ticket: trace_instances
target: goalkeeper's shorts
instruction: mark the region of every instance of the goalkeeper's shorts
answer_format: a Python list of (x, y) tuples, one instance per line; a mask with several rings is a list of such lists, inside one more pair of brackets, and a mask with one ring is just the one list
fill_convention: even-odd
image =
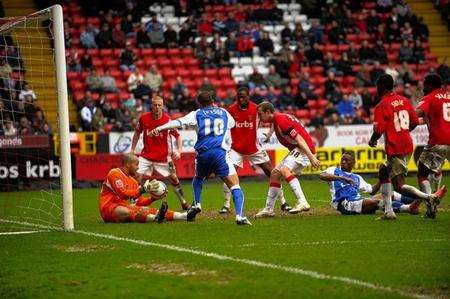
[(112, 223), (125, 222), (119, 218), (114, 212), (117, 207), (122, 206), (126, 208), (130, 211), (130, 215), (129, 222), (133, 222), (134, 220), (135, 222), (134, 217), (138, 212), (142, 211), (146, 214), (151, 214), (156, 215), (158, 211), (158, 209), (139, 206), (131, 205), (127, 205), (115, 203), (111, 203), (104, 205), (100, 210), (100, 214), (104, 222), (114, 222)]

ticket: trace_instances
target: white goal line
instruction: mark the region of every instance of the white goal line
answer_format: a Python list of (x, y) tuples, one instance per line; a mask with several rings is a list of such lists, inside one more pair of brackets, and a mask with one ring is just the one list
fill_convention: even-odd
[[(74, 230), (70, 232), (105, 239), (131, 243), (144, 246), (148, 246), (161, 248), (169, 250), (201, 256), (223, 261), (229, 261), (263, 268), (276, 270), (300, 275), (316, 279), (322, 280), (337, 281), (349, 285), (353, 285), (379, 291), (397, 294), (403, 296), (413, 298), (429, 298), (429, 296), (416, 293), (407, 292), (400, 289), (364, 281), (343, 276), (336, 276), (299, 268), (286, 266), (254, 260), (238, 258), (219, 254), (218, 253), (202, 251), (179, 246), (142, 240), (116, 236), (114, 235), (78, 230)], [(3, 219), (0, 219), (0, 222), (17, 224), (35, 227), (51, 229), (62, 231), (61, 227), (56, 227)]]
[(0, 232), (0, 235), (14, 235), (31, 234), (44, 232), (48, 232), (48, 230), (40, 230), (36, 231), (18, 231), (4, 232)]

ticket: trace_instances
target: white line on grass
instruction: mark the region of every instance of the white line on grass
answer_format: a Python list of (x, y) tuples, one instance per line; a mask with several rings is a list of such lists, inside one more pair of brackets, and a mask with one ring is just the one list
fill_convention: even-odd
[(38, 231), (19, 231), (5, 232), (1, 232), (0, 235), (16, 235), (27, 234), (31, 234), (43, 232), (47, 232), (49, 231), (40, 230)]
[[(398, 294), (402, 296), (414, 298), (427, 298), (429, 297), (421, 294), (406, 292), (399, 289), (363, 281), (342, 276), (336, 276), (299, 268), (285, 266), (253, 260), (232, 257), (210, 252), (182, 247), (174, 245), (159, 243), (148, 241), (123, 237), (107, 234), (98, 233), (80, 230), (74, 230), (73, 233), (106, 239), (131, 243), (146, 246), (156, 247), (170, 250), (178, 252), (189, 253), (195, 255), (212, 258), (223, 261), (230, 261), (262, 268), (277, 270), (309, 277), (321, 280), (328, 280), (342, 282), (350, 285), (354, 285), (375, 290)], [(25, 222), (6, 220), (0, 219), (0, 222), (13, 223), (43, 228), (42, 227), (50, 228), (52, 226), (47, 226)], [(63, 229), (55, 227), (58, 231)]]

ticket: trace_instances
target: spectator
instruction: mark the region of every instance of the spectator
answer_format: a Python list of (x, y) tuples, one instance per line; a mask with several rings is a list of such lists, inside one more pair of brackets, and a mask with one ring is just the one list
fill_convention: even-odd
[(97, 35), (96, 38), (96, 42), (98, 46), (100, 49), (111, 48), (113, 47), (113, 39), (112, 32), (108, 23), (103, 23), (101, 29)]
[(422, 64), (426, 62), (425, 51), (425, 50), (422, 45), (422, 42), (418, 39), (419, 40), (415, 40), (414, 44), (413, 55), (414, 58), (416, 63), (418, 63)]
[(34, 134), (34, 131), (30, 124), (30, 122), (26, 116), (22, 116), (20, 119), (19, 124), (19, 126), (17, 130), (17, 134), (20, 135), (30, 135)]
[[(201, 35), (208, 35), (208, 36), (212, 35), (213, 31), (213, 25), (208, 19), (206, 16), (207, 15), (202, 15), (198, 22), (197, 27), (197, 32)], [(216, 21), (215, 19), (214, 21)]]
[(172, 47), (177, 47), (178, 43), (178, 38), (177, 33), (173, 28), (171, 25), (167, 25), (167, 28), (165, 32), (164, 33), (164, 41), (167, 47), (174, 48)]
[(134, 35), (134, 29), (133, 16), (130, 14), (126, 14), (125, 18), (122, 18), (121, 24), (121, 28), (123, 32), (124, 32), (126, 37), (133, 37)]
[(255, 44), (259, 49), (260, 56), (265, 56), (272, 55), (274, 52), (274, 46), (273, 42), (269, 36), (268, 32), (264, 31), (263, 30), (262, 37), (258, 40), (257, 40)]
[(319, 19), (312, 19), (311, 22), (311, 26), (307, 33), (307, 34), (309, 41), (310, 44), (314, 44), (316, 43), (321, 44), (323, 41), (323, 29), (322, 29), (318, 20)]
[(281, 42), (283, 43), (288, 42), (292, 42), (290, 41), (295, 40), (294, 37), (294, 35), (292, 31), (289, 26), (289, 23), (285, 22), (287, 23), (284, 23), (284, 27), (282, 31), (281, 32)]
[(42, 110), (41, 109), (37, 109), (35, 113), (32, 120), (33, 129), (35, 132), (39, 132), (43, 126), (46, 121)]
[(121, 52), (120, 59), (120, 68), (123, 72), (128, 70), (133, 71), (137, 68), (134, 64), (137, 59), (137, 57), (133, 50), (132, 46), (130, 42), (128, 42), (127, 41), (125, 50)]
[(232, 54), (236, 53), (237, 49), (237, 41), (235, 32), (232, 32), (228, 34), (228, 37), (226, 41), (225, 42), (225, 46), (228, 52)]
[(399, 50), (399, 60), (400, 62), (404, 62), (413, 63), (415, 59), (414, 58), (414, 53), (412, 47), (410, 47), (409, 42), (405, 40), (406, 41), (403, 41), (401, 46)]
[(287, 63), (290, 62), (291, 58), (292, 56), (293, 58), (293, 51), (291, 50), (289, 42), (285, 42), (282, 46), (281, 50), (278, 53), (279, 58), (283, 61)]
[(212, 27), (213, 31), (220, 34), (220, 35), (225, 34), (226, 30), (226, 28), (225, 23), (221, 20), (220, 15), (219, 13), (215, 13), (213, 22), (212, 23)]
[(88, 71), (92, 69), (93, 68), (91, 56), (88, 54), (86, 52), (80, 60), (80, 64), (82, 68), (83, 71)]
[(429, 31), (428, 27), (424, 22), (424, 21), (423, 17), (419, 17), (418, 20), (417, 24), (414, 27), (414, 35), (415, 39), (428, 40), (429, 35)]
[(92, 69), (89, 73), (89, 74), (86, 78), (86, 84), (87, 90), (94, 92), (101, 92), (103, 89), (103, 83), (100, 77), (101, 76), (98, 76), (96, 69)]
[(356, 109), (356, 114), (354, 116), (352, 120), (352, 124), (366, 124), (366, 122), (364, 118), (364, 110), (358, 109), (357, 111)]
[(340, 59), (337, 63), (336, 65), (337, 71), (345, 76), (351, 76), (353, 75), (353, 71), (351, 65), (351, 63), (346, 52), (343, 52)]
[(143, 75), (140, 73), (139, 69), (136, 68), (129, 76), (127, 80), (128, 89), (131, 93), (132, 92), (137, 89), (137, 88), (143, 81)]
[(227, 19), (225, 20), (225, 24), (226, 32), (228, 33), (235, 32), (239, 31), (239, 24), (236, 20), (233, 12), (229, 12), (228, 15)]
[(401, 37), (401, 33), (397, 22), (391, 22), (393, 23), (389, 24), (386, 30), (386, 39), (389, 43), (393, 43), (397, 42), (401, 40), (400, 35)]
[(372, 85), (372, 83), (369, 71), (368, 71), (366, 63), (365, 65), (364, 63), (361, 67), (360, 71), (356, 74), (355, 79), (355, 83), (354, 83), (356, 87), (368, 87)]
[(162, 25), (160, 23), (156, 23), (154, 24), (153, 25), (153, 30), (149, 31), (148, 34), (152, 47), (163, 47), (164, 45), (164, 34)]
[(285, 85), (282, 89), (282, 93), (278, 96), (278, 108), (281, 109), (285, 109), (293, 106), (295, 102), (295, 98), (293, 94), (292, 93), (291, 87), (289, 85)]
[(112, 123), (115, 119), (116, 121), (116, 111), (112, 108), (110, 103), (106, 101), (101, 106), (103, 116), (105, 117), (107, 122), (110, 123)]
[(329, 73), (331, 72), (339, 76), (343, 74), (342, 73), (338, 73), (337, 70), (336, 64), (331, 53), (329, 52), (327, 52), (325, 56), (325, 58), (322, 65), (324, 67), (325, 73)]
[(92, 120), (91, 125), (93, 130), (100, 133), (104, 133), (104, 127), (107, 123), (106, 118), (104, 117), (101, 109), (96, 109)]
[(372, 83), (371, 85), (375, 85), (376, 81), (377, 81), (378, 77), (384, 74), (385, 74), (385, 72), (381, 67), (380, 62), (376, 61), (375, 60), (372, 71), (371, 70), (370, 75)]
[(145, 25), (146, 24), (141, 24), (140, 28), (139, 29), (136, 33), (136, 42), (138, 47), (141, 48), (149, 48), (151, 45), (151, 41), (149, 36), (146, 30)]
[(390, 61), (388, 64), (388, 65), (385, 70), (385, 73), (391, 75), (394, 80), (394, 82), (398, 82), (397, 81), (399, 74), (396, 68), (393, 64), (394, 63)]
[(363, 64), (364, 63), (370, 62), (374, 59), (375, 55), (374, 51), (373, 50), (369, 45), (367, 40), (364, 40), (360, 49), (359, 50), (359, 58)]
[(194, 41), (194, 34), (188, 23), (184, 22), (186, 23), (183, 23), (179, 32), (178, 31), (179, 40), (178, 38), (179, 46), (184, 47), (193, 45)]
[(219, 67), (232, 67), (231, 63), (230, 62), (230, 55), (228, 51), (226, 50), (225, 43), (222, 42), (218, 51), (215, 52), (215, 64)]
[(449, 84), (450, 78), (450, 69), (447, 65), (446, 60), (447, 62), (447, 58), (446, 57), (442, 63), (441, 63), (437, 69), (437, 73), (440, 75), (443, 80), (444, 83)]
[(288, 80), (283, 78), (277, 73), (274, 65), (269, 65), (269, 71), (265, 78), (265, 83), (266, 83), (268, 87), (280, 88), (283, 84), (284, 85), (288, 83)]
[(215, 97), (216, 95), (216, 90), (214, 86), (210, 81), (209, 78), (205, 77), (204, 77), (201, 85), (199, 88), (199, 92), (208, 92), (213, 96)]
[(0, 77), (4, 80), (10, 77), (12, 72), (12, 68), (11, 67), (6, 61), (3, 57), (1, 60), (0, 58)]
[(241, 56), (252, 56), (253, 54), (253, 42), (249, 34), (245, 33), (243, 34), (241, 34), (238, 39), (237, 42), (236, 48), (240, 55)]
[(316, 146), (321, 147), (323, 147), (326, 140), (328, 136), (328, 131), (326, 127), (324, 126), (324, 122), (322, 118), (318, 119), (314, 120), (316, 121), (311, 120), (311, 126), (312, 124), (315, 128), (310, 134)]
[(371, 94), (369, 93), (368, 88), (364, 88), (362, 93), (361, 95), (362, 99), (363, 107), (367, 114), (370, 114), (370, 110), (373, 106), (373, 98)]
[(352, 103), (355, 108), (360, 108), (363, 106), (363, 102), (362, 97), (359, 93), (357, 88), (355, 88), (351, 91), (353, 92), (348, 96), (348, 100)]
[(109, 69), (107, 69), (104, 74), (104, 75), (100, 77), (100, 78), (102, 85), (102, 91), (109, 92), (118, 92), (118, 89), (116, 85), (116, 81), (114, 77), (111, 76)]
[(26, 97), (31, 97), (31, 102), (35, 101), (37, 98), (35, 93), (31, 88), (31, 87), (28, 82), (25, 82), (22, 89), (19, 94), (19, 99), (22, 101), (24, 101), (28, 98)]
[(333, 44), (342, 44), (345, 42), (346, 38), (346, 34), (344, 30), (338, 24), (336, 20), (333, 20), (331, 24), (331, 28), (328, 33), (328, 41), (332, 43)]
[(313, 94), (314, 87), (312, 83), (310, 82), (310, 78), (309, 73), (305, 72), (301, 72), (300, 75), (298, 87), (300, 91), (305, 91), (309, 99), (310, 98), (311, 98)]
[(152, 65), (150, 69), (145, 75), (142, 83), (147, 86), (150, 87), (153, 92), (157, 92), (160, 90), (162, 83), (163, 85), (163, 80), (162, 76), (155, 65)]
[(172, 85), (171, 91), (174, 96), (174, 98), (177, 102), (179, 98), (181, 98), (185, 90), (187, 90), (187, 88), (182, 79), (179, 75), (176, 79), (176, 81), (173, 86)]
[(325, 94), (327, 95), (334, 91), (338, 86), (339, 88), (339, 84), (335, 77), (335, 75), (333, 72), (329, 72), (327, 78), (324, 85), (325, 89)]
[(246, 20), (247, 18), (247, 13), (244, 6), (240, 3), (237, 3), (237, 9), (235, 13), (234, 19), (238, 22), (242, 22)]
[(44, 122), (42, 126), (39, 129), (38, 134), (42, 135), (46, 135), (50, 136), (54, 134), (52, 134), (52, 129), (49, 123), (48, 122)]
[(347, 55), (349, 60), (352, 65), (361, 63), (360, 62), (359, 59), (359, 53), (358, 49), (357, 49), (355, 44), (352, 41), (349, 46), (349, 50), (346, 52), (345, 52)]
[(254, 67), (253, 69), (253, 73), (250, 75), (248, 81), (250, 90), (251, 89), (253, 89), (257, 87), (261, 87), (266, 85), (266, 82), (262, 74), (258, 71), (257, 67)]
[(120, 23), (117, 23), (114, 28), (112, 32), (112, 46), (116, 48), (124, 48), (126, 44), (126, 35), (124, 31), (122, 31), (122, 28)]
[(151, 19), (150, 21), (149, 21), (145, 24), (146, 30), (149, 33), (153, 31), (163, 31), (163, 27), (161, 23), (157, 20), (157, 16), (158, 15), (154, 14)]
[(11, 67), (13, 70), (22, 71), (23, 71), (23, 65), (22, 60), (19, 53), (18, 48), (14, 46), (8, 46), (10, 47), (6, 47), (6, 58), (7, 62)]
[(352, 102), (350, 101), (348, 96), (346, 95), (344, 95), (342, 99), (337, 105), (337, 110), (341, 117), (351, 117), (355, 116), (355, 109)]
[(83, 47), (86, 48), (97, 48), (98, 46), (97, 47), (96, 37), (98, 33), (98, 29), (97, 29), (91, 24), (87, 24), (87, 26), (85, 30), (80, 35), (80, 41)]
[(406, 22), (404, 26), (401, 29), (401, 38), (402, 40), (406, 40), (411, 42), (413, 39), (413, 30), (409, 22)]
[(414, 79), (414, 74), (413, 72), (406, 61), (404, 61), (401, 66), (398, 72), (399, 74), (399, 78), (398, 76), (399, 81), (398, 82), (403, 84), (410, 83), (412, 84), (414, 82), (413, 77)]
[(322, 51), (320, 50), (320, 46), (318, 43), (314, 43), (312, 48), (311, 49), (306, 51), (305, 54), (305, 55), (308, 60), (309, 64), (314, 65), (320, 65), (323, 63), (323, 59), (324, 59)]
[(214, 53), (211, 47), (207, 47), (205, 53), (203, 57), (203, 68), (214, 68), (218, 66), (217, 64), (216, 66), (216, 60), (215, 51)]
[(80, 114), (81, 120), (81, 124), (83, 131), (91, 131), (93, 130), (93, 126), (92, 124), (95, 113), (97, 109), (93, 101), (88, 101), (85, 106), (81, 109)]
[(375, 59), (376, 60), (383, 64), (387, 63), (388, 59), (387, 58), (387, 53), (382, 40), (378, 40), (377, 39), (376, 44), (373, 50)]
[(5, 136), (15, 136), (18, 134), (17, 130), (14, 125), (14, 121), (13, 123), (9, 118), (6, 118), (3, 122), (3, 132)]
[(67, 71), (72, 72), (81, 72), (82, 68), (80, 62), (79, 56), (76, 50), (72, 49), (69, 51), (69, 55), (66, 60), (67, 62)]

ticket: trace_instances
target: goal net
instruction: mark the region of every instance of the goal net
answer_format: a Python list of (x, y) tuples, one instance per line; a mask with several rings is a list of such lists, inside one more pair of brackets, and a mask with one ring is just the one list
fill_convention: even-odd
[(35, 230), (41, 228), (63, 228), (67, 230), (73, 230), (71, 163), (70, 156), (69, 120), (62, 6), (57, 5), (23, 17), (0, 19), (0, 232), (17, 232)]

